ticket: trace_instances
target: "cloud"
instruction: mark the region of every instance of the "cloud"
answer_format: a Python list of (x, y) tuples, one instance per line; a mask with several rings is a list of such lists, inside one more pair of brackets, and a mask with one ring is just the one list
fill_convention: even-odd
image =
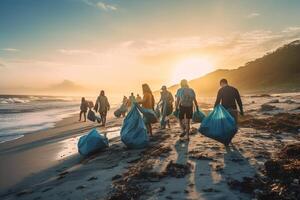
[(121, 46), (128, 49), (127, 52), (135, 52), (142, 62), (154, 65), (162, 64), (166, 65), (172, 61), (182, 57), (183, 58), (189, 56), (197, 56), (211, 58), (214, 60), (214, 64), (218, 67), (228, 67), (230, 68), (237, 67), (251, 60), (262, 56), (268, 52), (272, 51), (285, 44), (300, 38), (300, 28), (287, 28), (281, 31), (276, 32), (267, 30), (256, 30), (245, 32), (233, 32), (232, 34), (224, 36), (222, 35), (218, 35), (206, 37), (191, 37), (151, 40), (146, 40), (136, 41), (132, 40), (121, 43)]
[(255, 18), (260, 16), (260, 13), (259, 13), (254, 12), (249, 14), (245, 17), (249, 19)]
[(82, 49), (58, 49), (58, 53), (59, 52), (66, 55), (84, 55), (82, 54), (91, 55), (96, 55), (99, 53), (90, 50)]
[(15, 52), (19, 51), (19, 49), (11, 48), (4, 48), (0, 50), (10, 52)]
[(290, 33), (299, 31), (300, 33), (300, 27), (298, 26), (291, 26), (293, 27), (288, 27), (283, 30), (282, 32), (285, 33)]
[(113, 5), (105, 3), (101, 1), (91, 0), (84, 0), (84, 4), (85, 3), (90, 6), (92, 6), (105, 11), (116, 11), (117, 9), (117, 7)]

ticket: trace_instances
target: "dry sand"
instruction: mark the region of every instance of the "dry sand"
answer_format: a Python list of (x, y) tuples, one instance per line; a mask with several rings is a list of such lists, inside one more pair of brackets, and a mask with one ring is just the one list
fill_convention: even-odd
[[(154, 127), (154, 135), (148, 148), (139, 150), (129, 150), (120, 142), (119, 138), (112, 139), (108, 149), (88, 158), (81, 157), (77, 152), (77, 146), (78, 136), (86, 133), (97, 124), (76, 122), (76, 118), (72, 117), (59, 122), (55, 128), (28, 135), (20, 139), (0, 145), (1, 167), (1, 199), (117, 199), (227, 199), (231, 200), (238, 199), (250, 199), (254, 197), (253, 190), (235, 186), (236, 181), (242, 181), (257, 174), (263, 176), (265, 162), (281, 148), (288, 144), (299, 141), (299, 121), (287, 122), (285, 123), (293, 123), (293, 131), (276, 127), (272, 117), (279, 112), (276, 108), (268, 111), (262, 111), (260, 105), (266, 103), (279, 107), (281, 112), (292, 113), (299, 117), (299, 102), (283, 103), (286, 99), (290, 99), (295, 96), (274, 97), (251, 97), (245, 101), (248, 116), (243, 118), (239, 131), (228, 148), (217, 142), (197, 133), (198, 124), (193, 124), (194, 132), (189, 141), (179, 139), (180, 129), (176, 119), (171, 119), (171, 129), (159, 130), (158, 123)], [(118, 134), (122, 119), (111, 119), (107, 127), (111, 134)], [(269, 123), (264, 126), (257, 126), (253, 121), (259, 119)], [(279, 99), (281, 103), (267, 103), (275, 99)], [(103, 132), (108, 129), (97, 127)], [(293, 101), (299, 101), (298, 97)]]

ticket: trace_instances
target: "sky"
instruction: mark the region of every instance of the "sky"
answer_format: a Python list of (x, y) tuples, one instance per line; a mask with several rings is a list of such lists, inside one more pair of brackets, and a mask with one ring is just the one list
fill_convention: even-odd
[(295, 0), (192, 0), (45, 0), (0, 0), (0, 93), (12, 94), (41, 93), (46, 94), (55, 93), (58, 86), (64, 88), (64, 83), (72, 83), (82, 91), (88, 93), (93, 93), (102, 89), (111, 94), (128, 94), (132, 91), (141, 92), (141, 83), (148, 83), (153, 90), (157, 90), (163, 85), (169, 86), (184, 78), (192, 79), (221, 68), (236, 68), (275, 49), (284, 44), (300, 38), (300, 1)]

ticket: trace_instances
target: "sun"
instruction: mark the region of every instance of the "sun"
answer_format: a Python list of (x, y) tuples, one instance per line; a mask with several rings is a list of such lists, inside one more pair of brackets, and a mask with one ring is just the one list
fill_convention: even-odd
[(206, 74), (210, 72), (214, 69), (213, 65), (207, 60), (199, 57), (192, 57), (181, 60), (174, 66), (172, 75), (171, 76), (171, 80), (172, 84), (176, 84), (180, 82), (180, 80), (185, 79), (189, 80), (197, 78)]

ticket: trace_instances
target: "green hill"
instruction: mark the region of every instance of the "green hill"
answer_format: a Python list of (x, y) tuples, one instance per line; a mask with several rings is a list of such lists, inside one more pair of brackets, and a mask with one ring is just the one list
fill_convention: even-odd
[[(248, 63), (236, 69), (228, 70), (217, 70), (202, 77), (190, 81), (190, 86), (199, 94), (203, 96), (215, 95), (219, 87), (219, 80), (222, 78), (226, 78), (230, 84), (238, 88), (243, 93), (259, 93), (270, 92), (274, 93), (279, 92), (287, 92), (300, 91), (300, 39), (279, 48), (273, 52), (269, 53), (262, 57)], [(175, 92), (179, 85), (170, 86), (170, 90)]]

